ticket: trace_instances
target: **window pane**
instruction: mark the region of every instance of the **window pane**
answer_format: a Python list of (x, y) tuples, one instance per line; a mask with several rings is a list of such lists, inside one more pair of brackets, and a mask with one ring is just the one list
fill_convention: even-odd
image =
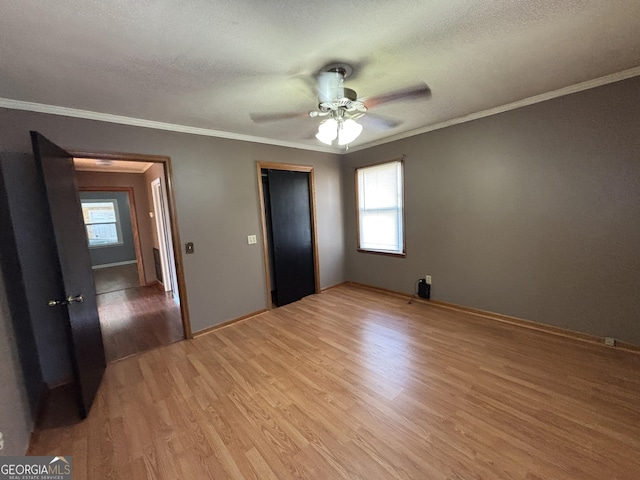
[(398, 213), (395, 211), (379, 211), (375, 212), (363, 212), (361, 219), (361, 248), (379, 250), (400, 251), (401, 248), (398, 235)]
[(106, 245), (118, 243), (118, 238), (116, 224), (114, 223), (109, 224), (105, 223), (101, 224), (88, 225), (86, 226), (89, 243), (90, 246), (101, 245)]
[(108, 223), (116, 223), (116, 216), (115, 203), (110, 201), (111, 202), (83, 202), (82, 207), (83, 215), (85, 224)]
[(378, 167), (374, 167), (373, 171), (363, 171), (363, 180), (364, 188), (362, 198), (362, 207), (366, 210), (378, 208), (387, 208), (396, 206), (398, 197), (398, 189), (396, 172), (395, 168), (388, 168), (382, 169)]
[(359, 221), (359, 249), (396, 253), (403, 253), (403, 228), (402, 223), (403, 195), (402, 164), (399, 160), (375, 166), (357, 169)]
[(86, 227), (88, 242), (90, 247), (104, 246), (121, 244), (121, 239), (117, 199), (105, 199), (95, 200), (83, 199), (81, 202), (83, 217)]

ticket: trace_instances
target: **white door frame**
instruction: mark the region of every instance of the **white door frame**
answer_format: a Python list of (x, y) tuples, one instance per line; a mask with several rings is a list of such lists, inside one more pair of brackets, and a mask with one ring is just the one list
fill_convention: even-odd
[(179, 304), (179, 295), (177, 285), (177, 280), (173, 250), (172, 245), (173, 245), (171, 231), (169, 227), (170, 223), (166, 206), (167, 202), (166, 192), (162, 183), (161, 178), (157, 178), (151, 182), (151, 186), (155, 215), (156, 229), (157, 233), (163, 279), (164, 291), (172, 291), (174, 300)]

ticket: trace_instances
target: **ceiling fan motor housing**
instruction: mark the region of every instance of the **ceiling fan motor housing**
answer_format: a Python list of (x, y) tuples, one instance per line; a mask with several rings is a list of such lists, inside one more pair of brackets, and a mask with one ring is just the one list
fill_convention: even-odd
[(357, 99), (357, 93), (352, 89), (348, 88), (344, 88), (344, 98), (348, 99), (352, 101), (356, 101)]

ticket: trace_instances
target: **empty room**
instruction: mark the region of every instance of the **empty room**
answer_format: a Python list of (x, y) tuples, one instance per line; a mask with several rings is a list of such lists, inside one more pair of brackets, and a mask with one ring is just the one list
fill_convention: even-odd
[[(640, 2), (506, 1), (274, 2), (108, 2), (11, 0), (0, 7), (0, 477), (37, 456), (69, 470), (72, 479), (626, 479), (640, 477)], [(125, 257), (108, 255), (127, 246)]]

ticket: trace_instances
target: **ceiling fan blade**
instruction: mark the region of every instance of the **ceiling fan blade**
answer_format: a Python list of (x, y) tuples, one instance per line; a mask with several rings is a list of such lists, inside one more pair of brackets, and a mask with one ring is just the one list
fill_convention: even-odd
[(251, 113), (250, 118), (256, 123), (265, 123), (284, 120), (296, 118), (309, 118), (309, 112), (291, 112), (269, 113)]
[(422, 98), (426, 99), (431, 97), (431, 90), (426, 83), (416, 84), (396, 91), (367, 98), (363, 100), (367, 109), (372, 108), (381, 104), (402, 100), (415, 99)]
[(318, 98), (320, 103), (333, 101), (344, 96), (343, 78), (341, 74), (337, 72), (325, 72), (327, 71), (318, 73), (317, 78), (317, 86)]
[(370, 112), (366, 112), (358, 121), (360, 123), (364, 126), (379, 130), (389, 130), (394, 128), (402, 124), (402, 121), (397, 120), (387, 117)]

